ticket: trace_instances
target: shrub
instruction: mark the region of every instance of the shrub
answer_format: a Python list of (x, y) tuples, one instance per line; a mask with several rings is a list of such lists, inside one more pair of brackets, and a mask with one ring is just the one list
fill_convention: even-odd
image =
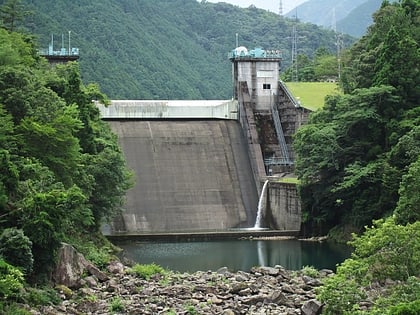
[(395, 306), (390, 309), (389, 315), (416, 315), (420, 314), (420, 300), (419, 300), (408, 303), (401, 303)]
[(336, 274), (338, 275), (324, 279), (324, 286), (321, 287), (318, 293), (318, 299), (323, 302), (326, 302), (322, 312), (328, 315), (343, 314), (354, 314), (358, 307), (358, 302), (366, 297), (365, 293), (361, 290), (360, 286), (355, 279), (348, 279), (344, 274)]
[(324, 280), (324, 285), (318, 291), (319, 300), (326, 303), (324, 310), (325, 314), (359, 314), (364, 313), (358, 310), (360, 302), (366, 297), (368, 289), (373, 282), (383, 282), (388, 279), (395, 280), (395, 285), (389, 288), (387, 296), (378, 298), (374, 301), (375, 307), (371, 310), (377, 314), (386, 314), (391, 306), (401, 304), (401, 308), (406, 307), (413, 301), (420, 299), (420, 287), (417, 283), (420, 271), (420, 222), (415, 223), (404, 226), (396, 224), (393, 218), (375, 221), (373, 226), (366, 229), (364, 234), (355, 238), (351, 243), (355, 249), (351, 258), (343, 262), (337, 269), (337, 274)]
[(111, 301), (109, 306), (110, 312), (123, 312), (125, 309), (125, 307), (122, 300), (118, 297), (114, 297)]
[(14, 298), (18, 297), (20, 292), (24, 285), (24, 280), (23, 273), (17, 268), (7, 263), (7, 262), (0, 258), (0, 299), (5, 299)]
[(17, 304), (15, 303), (4, 303), (0, 302), (0, 314), (5, 315), (32, 315), (32, 313), (31, 313)]
[(303, 266), (302, 270), (301, 270), (303, 275), (308, 276), (314, 278), (319, 276), (319, 271), (315, 268), (312, 266)]
[(22, 230), (14, 228), (7, 228), (1, 233), (0, 238), (0, 254), (4, 259), (4, 260), (13, 265), (20, 268), (24, 273), (29, 274), (32, 270), (34, 261), (31, 249), (32, 243), (28, 237), (24, 235), (24, 233)]
[(395, 280), (405, 280), (411, 276), (420, 276), (420, 221), (405, 226), (396, 224), (393, 218), (388, 218), (390, 219), (374, 221), (374, 225), (366, 230), (364, 234), (350, 242), (355, 249), (353, 256), (357, 259), (365, 261), (368, 266), (367, 275), (376, 280), (384, 280), (388, 278)]
[(52, 288), (47, 287), (43, 288), (39, 288), (29, 287), (31, 288), (27, 288), (26, 293), (23, 298), (26, 303), (30, 305), (38, 306), (43, 305), (55, 305), (59, 303), (60, 299), (56, 291)]
[(133, 273), (142, 278), (148, 280), (154, 275), (159, 274), (163, 275), (167, 272), (160, 266), (153, 263), (151, 264), (136, 264), (131, 268), (130, 272)]
[(198, 312), (194, 306), (192, 305), (186, 304), (188, 305), (185, 305), (186, 314), (193, 315), (197, 315), (198, 313)]
[[(420, 313), (417, 309), (420, 305), (415, 303), (416, 301), (420, 301), (420, 283), (419, 278), (415, 277), (410, 277), (404, 282), (399, 283), (395, 286), (390, 288), (386, 294), (375, 301), (375, 305), (369, 314), (376, 315), (381, 315), (385, 314), (392, 315), (403, 315), (420, 314)], [(413, 310), (417, 310), (417, 312), (410, 312)]]

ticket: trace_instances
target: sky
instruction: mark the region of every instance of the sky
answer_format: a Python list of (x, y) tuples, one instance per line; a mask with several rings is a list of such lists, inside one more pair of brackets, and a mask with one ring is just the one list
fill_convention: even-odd
[[(256, 7), (268, 10), (272, 12), (279, 13), (280, 4), (280, 0), (206, 0), (209, 2), (224, 2), (228, 3), (242, 7), (248, 7), (251, 5), (257, 6)], [(284, 14), (288, 12), (297, 6), (308, 0), (282, 0), (283, 10)]]

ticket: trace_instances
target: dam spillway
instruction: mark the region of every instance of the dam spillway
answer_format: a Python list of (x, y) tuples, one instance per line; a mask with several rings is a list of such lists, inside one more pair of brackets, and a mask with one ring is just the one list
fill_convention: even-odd
[(246, 144), (240, 124), (234, 120), (205, 119), (199, 120), (154, 120), (120, 119), (108, 121), (111, 127), (118, 137), (129, 167), (135, 171), (135, 186), (127, 192), (125, 209), (120, 217), (115, 219), (110, 226), (110, 234), (127, 233), (137, 234), (144, 233), (187, 231), (224, 230), (231, 228), (252, 226), (255, 220), (258, 197), (257, 189), (253, 178)]
[(104, 234), (127, 235), (193, 232), (218, 231), (230, 232), (233, 228), (254, 227), (259, 194), (268, 174), (273, 184), (268, 186), (261, 217), (263, 226), (277, 230), (299, 232), (301, 222), (300, 205), (295, 184), (274, 183), (281, 177), (293, 175), (294, 167), (294, 157), (292, 143), (293, 135), (299, 126), (306, 121), (308, 113), (292, 96), (283, 83), (278, 81), (282, 53), (275, 51), (265, 51), (259, 48), (249, 51), (244, 47), (238, 47), (227, 55), (232, 63), (233, 85), (233, 98), (229, 100), (115, 100), (108, 106), (96, 102), (102, 118), (108, 121), (117, 135), (129, 166), (134, 170), (136, 185), (127, 193), (124, 213), (112, 221), (109, 230), (105, 229)]

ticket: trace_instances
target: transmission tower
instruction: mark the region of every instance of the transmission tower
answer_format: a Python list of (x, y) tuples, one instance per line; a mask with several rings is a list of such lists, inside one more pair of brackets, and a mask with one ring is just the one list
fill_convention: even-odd
[(338, 79), (340, 82), (341, 78), (341, 52), (343, 45), (343, 41), (342, 34), (337, 31), (336, 15), (335, 8), (333, 10), (333, 29), (335, 33), (335, 40), (337, 59), (337, 67)]
[(294, 82), (298, 82), (298, 53), (297, 55), (298, 50), (297, 46), (298, 42), (297, 25), (297, 15), (296, 13), (296, 18), (292, 31), (292, 54), (291, 52), (292, 60), (292, 81)]
[(283, 4), (282, 0), (280, 0), (279, 3), (279, 15), (282, 16), (283, 16)]

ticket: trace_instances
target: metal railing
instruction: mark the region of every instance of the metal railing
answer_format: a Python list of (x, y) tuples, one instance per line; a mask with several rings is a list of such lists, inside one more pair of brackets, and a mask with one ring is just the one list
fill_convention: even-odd
[(301, 105), (299, 101), (293, 96), (287, 87), (284, 83), (283, 81), (279, 80), (279, 88), (280, 86), (288, 98), (292, 103), (295, 107), (301, 107)]
[(264, 159), (264, 164), (267, 165), (293, 165), (293, 162), (282, 157), (270, 157), (272, 158), (268, 158)]
[(276, 105), (272, 105), (272, 115), (275, 127), (278, 140), (282, 155), (282, 159), (278, 160), (280, 161), (278, 162), (283, 161), (283, 163), (276, 163), (279, 164), (293, 164), (290, 159), (288, 152), (287, 144), (286, 143), (283, 130)]

